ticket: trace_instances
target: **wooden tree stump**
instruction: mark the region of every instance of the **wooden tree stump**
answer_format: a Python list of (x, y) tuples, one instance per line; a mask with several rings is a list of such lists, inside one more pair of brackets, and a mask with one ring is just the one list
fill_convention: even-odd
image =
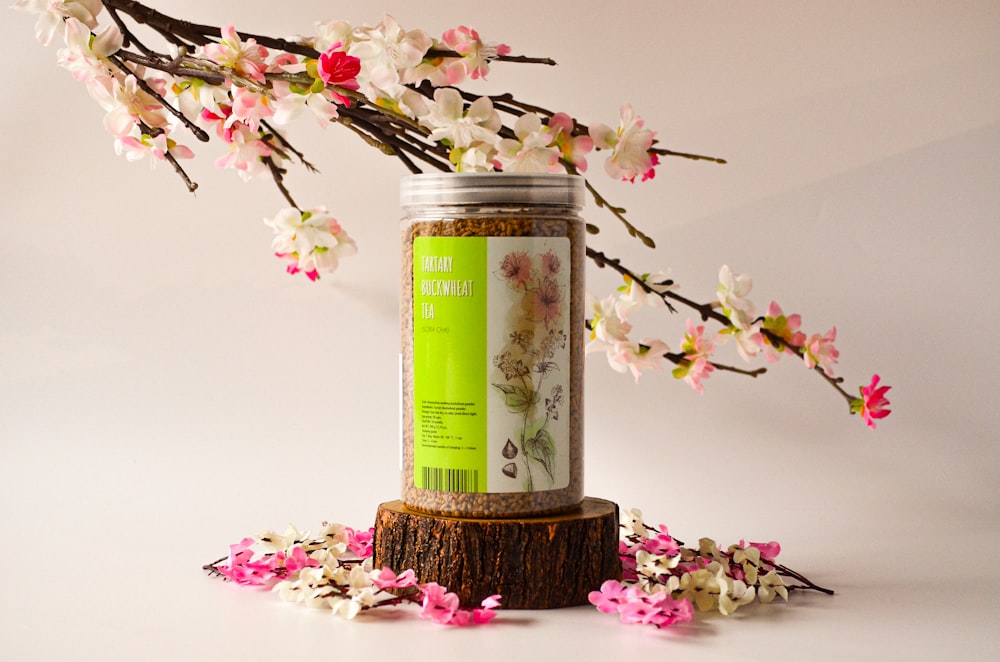
[(587, 604), (589, 591), (598, 589), (606, 579), (621, 579), (621, 566), (618, 554), (619, 526), (617, 504), (602, 499), (586, 498), (579, 508), (565, 513), (529, 518), (507, 519), (471, 519), (430, 515), (411, 510), (399, 500), (380, 504), (376, 518), (374, 544), (374, 567), (388, 567), (397, 573), (412, 568), (421, 582), (437, 582), (458, 595), (463, 607), (477, 606), (487, 596), (500, 593), (503, 608), (524, 609), (554, 608)]

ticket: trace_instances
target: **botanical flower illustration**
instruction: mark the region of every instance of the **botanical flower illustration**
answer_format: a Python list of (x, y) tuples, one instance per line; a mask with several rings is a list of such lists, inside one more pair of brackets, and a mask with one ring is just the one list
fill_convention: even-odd
[(559, 370), (566, 370), (568, 339), (565, 328), (567, 276), (558, 257), (551, 249), (537, 255), (514, 249), (503, 256), (495, 273), (506, 285), (512, 313), (506, 341), (493, 358), (493, 364), (503, 381), (493, 383), (497, 396), (501, 397), (512, 421), (502, 453), (505, 462), (501, 471), (509, 478), (521, 480), (524, 491), (552, 488), (556, 479), (557, 443), (550, 429), (550, 423), (557, 421), (565, 401), (564, 386), (560, 383), (551, 383)]

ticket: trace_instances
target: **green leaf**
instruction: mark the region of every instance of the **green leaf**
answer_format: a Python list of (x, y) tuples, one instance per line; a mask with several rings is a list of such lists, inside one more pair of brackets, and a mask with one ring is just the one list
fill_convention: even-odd
[(492, 384), (503, 393), (505, 404), (511, 413), (523, 413), (527, 411), (539, 401), (539, 393), (532, 388), (521, 385), (497, 384)]
[(542, 464), (551, 479), (555, 479), (554, 478), (555, 444), (550, 434), (543, 428), (538, 430), (534, 437), (526, 440), (524, 444), (524, 448), (526, 455)]

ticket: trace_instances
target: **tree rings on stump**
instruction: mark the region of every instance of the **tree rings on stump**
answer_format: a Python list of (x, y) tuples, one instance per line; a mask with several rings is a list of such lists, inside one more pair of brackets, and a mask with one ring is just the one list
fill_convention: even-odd
[(477, 606), (487, 596), (501, 594), (503, 608), (524, 609), (555, 608), (587, 604), (589, 592), (598, 589), (605, 580), (621, 578), (621, 566), (618, 554), (619, 527), (617, 504), (602, 499), (586, 498), (578, 508), (564, 513), (527, 518), (495, 519), (472, 519), (430, 515), (409, 509), (399, 500), (379, 505), (375, 526), (374, 563), (376, 568), (387, 567), (398, 573), (408, 569), (414, 570), (420, 583), (436, 582), (458, 595), (463, 606)]

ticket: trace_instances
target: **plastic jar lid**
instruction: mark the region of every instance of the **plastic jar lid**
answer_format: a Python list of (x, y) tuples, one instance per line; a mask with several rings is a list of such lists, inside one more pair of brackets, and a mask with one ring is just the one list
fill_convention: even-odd
[(570, 206), (582, 208), (584, 201), (584, 182), (582, 176), (567, 174), (482, 172), (462, 173), (443, 172), (412, 175), (403, 178), (400, 187), (401, 207), (412, 207), (442, 205), (524, 204)]

